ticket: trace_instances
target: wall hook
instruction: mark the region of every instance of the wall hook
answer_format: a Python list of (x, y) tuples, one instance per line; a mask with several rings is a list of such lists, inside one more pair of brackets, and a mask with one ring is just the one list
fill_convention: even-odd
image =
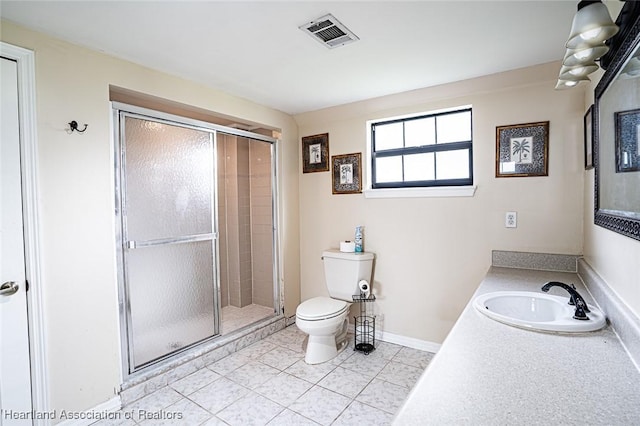
[(69, 125), (70, 132), (68, 133), (72, 133), (75, 131), (81, 133), (85, 132), (88, 126), (87, 124), (84, 124), (84, 127), (81, 131), (78, 127), (78, 123), (75, 120), (68, 123)]

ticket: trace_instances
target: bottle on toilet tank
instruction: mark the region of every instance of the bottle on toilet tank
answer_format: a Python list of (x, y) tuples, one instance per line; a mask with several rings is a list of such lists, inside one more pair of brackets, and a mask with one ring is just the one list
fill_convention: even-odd
[(357, 226), (355, 230), (355, 252), (363, 252), (363, 226)]

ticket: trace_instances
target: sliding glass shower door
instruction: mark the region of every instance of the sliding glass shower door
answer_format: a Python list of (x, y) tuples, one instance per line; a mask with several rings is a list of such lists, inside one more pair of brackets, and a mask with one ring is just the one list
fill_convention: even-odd
[(217, 334), (219, 330), (216, 258), (215, 193), (215, 132), (208, 130), (119, 111), (120, 135), (120, 203), (122, 227), (122, 264), (125, 290), (129, 373)]

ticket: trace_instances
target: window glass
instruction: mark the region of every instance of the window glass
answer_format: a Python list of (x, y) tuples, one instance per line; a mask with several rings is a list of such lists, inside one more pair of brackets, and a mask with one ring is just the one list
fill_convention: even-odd
[(380, 183), (393, 182), (401, 182), (403, 178), (402, 156), (393, 156), (391, 157), (382, 157), (376, 159), (376, 181)]
[(437, 138), (439, 144), (445, 143), (465, 141), (471, 140), (471, 128), (470, 124), (471, 120), (471, 114), (469, 110), (465, 112), (438, 116), (437, 121)]
[(381, 125), (375, 127), (375, 147), (376, 151), (379, 151), (403, 147), (403, 123), (401, 122), (396, 123)]
[(418, 181), (431, 180), (435, 179), (435, 172), (434, 153), (426, 153), (422, 154), (404, 155), (404, 181)]
[(405, 146), (408, 147), (418, 146), (435, 144), (435, 117), (429, 117), (421, 119), (411, 120), (405, 122)]
[(469, 152), (468, 148), (463, 150), (446, 151), (436, 152), (437, 172), (437, 180), (448, 179), (457, 179), (468, 178), (470, 173), (469, 160)]

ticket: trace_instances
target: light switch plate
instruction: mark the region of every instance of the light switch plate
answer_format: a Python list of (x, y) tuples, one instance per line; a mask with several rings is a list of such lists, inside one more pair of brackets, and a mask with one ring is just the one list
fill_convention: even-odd
[(517, 226), (517, 212), (506, 212), (505, 217), (505, 227), (510, 228), (516, 228)]

